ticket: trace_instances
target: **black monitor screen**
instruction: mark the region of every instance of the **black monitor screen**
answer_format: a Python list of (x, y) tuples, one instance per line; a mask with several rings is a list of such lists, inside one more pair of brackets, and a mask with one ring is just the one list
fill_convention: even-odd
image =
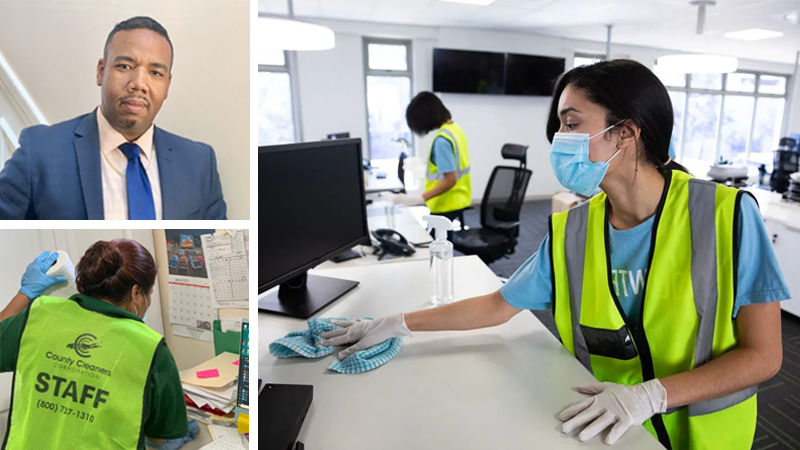
[(259, 195), (258, 199), (259, 231), (259, 293), (296, 275), (355, 245), (368, 242), (361, 146), (360, 138), (266, 147), (259, 147), (258, 173)]
[(504, 54), (497, 53), (440, 49), (434, 49), (433, 60), (433, 88), (434, 92), (449, 93), (496, 94), (502, 95), (504, 91)]
[(565, 59), (539, 56), (508, 54), (506, 60), (506, 76), (505, 95), (552, 96), (556, 80), (565, 70)]

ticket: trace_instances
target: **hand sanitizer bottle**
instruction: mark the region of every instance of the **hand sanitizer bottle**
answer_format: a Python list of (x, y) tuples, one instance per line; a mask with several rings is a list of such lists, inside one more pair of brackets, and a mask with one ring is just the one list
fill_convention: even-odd
[(434, 306), (452, 303), (454, 295), (453, 264), (453, 245), (447, 239), (447, 232), (452, 229), (452, 222), (444, 216), (426, 216), (422, 218), (428, 222), (428, 231), (434, 230), (435, 240), (429, 247), (430, 255), (431, 287), (432, 285), (431, 299)]

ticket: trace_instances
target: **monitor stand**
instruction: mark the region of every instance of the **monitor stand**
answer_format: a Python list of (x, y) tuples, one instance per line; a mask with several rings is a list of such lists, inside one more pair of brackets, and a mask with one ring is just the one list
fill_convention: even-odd
[(259, 310), (271, 313), (304, 319), (308, 319), (323, 308), (356, 287), (360, 282), (314, 275), (303, 274), (281, 284), (277, 292), (271, 292), (259, 301)]

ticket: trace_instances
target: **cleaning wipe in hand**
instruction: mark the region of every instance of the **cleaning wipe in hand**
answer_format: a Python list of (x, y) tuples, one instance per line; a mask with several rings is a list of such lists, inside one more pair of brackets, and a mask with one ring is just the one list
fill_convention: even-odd
[[(342, 349), (335, 347), (325, 347), (319, 344), (324, 340), (320, 335), (325, 332), (340, 328), (328, 321), (333, 320), (349, 320), (342, 318), (326, 318), (324, 319), (309, 319), (307, 322), (309, 329), (305, 331), (293, 332), (269, 345), (270, 353), (278, 358), (302, 357), (315, 359), (336, 353)], [(401, 338), (392, 338), (382, 343), (356, 353), (341, 361), (336, 359), (327, 368), (340, 373), (363, 373), (377, 368), (385, 364), (396, 356), (402, 348), (403, 343)]]

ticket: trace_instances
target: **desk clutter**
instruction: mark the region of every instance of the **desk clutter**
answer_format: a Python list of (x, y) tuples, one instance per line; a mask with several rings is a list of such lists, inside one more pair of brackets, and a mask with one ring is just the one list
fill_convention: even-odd
[(246, 439), (239, 437), (228, 436), (224, 436), (219, 438), (210, 444), (204, 446), (199, 450), (247, 450), (250, 446), (245, 444)]
[(235, 414), (237, 390), (237, 381), (239, 370), (239, 355), (227, 352), (223, 352), (209, 361), (185, 371), (181, 372), (181, 380), (188, 413), (190, 419), (195, 419), (206, 424), (228, 426), (236, 435), (236, 419)]
[(187, 407), (187, 413), (190, 419), (194, 419), (210, 426), (215, 439), (212, 443), (202, 447), (201, 450), (246, 450), (248, 441), (246, 437), (240, 436), (237, 427), (237, 419), (235, 414), (237, 393), (237, 382), (239, 370), (240, 356), (234, 353), (224, 352), (212, 359), (202, 364), (181, 373), (181, 380)]

